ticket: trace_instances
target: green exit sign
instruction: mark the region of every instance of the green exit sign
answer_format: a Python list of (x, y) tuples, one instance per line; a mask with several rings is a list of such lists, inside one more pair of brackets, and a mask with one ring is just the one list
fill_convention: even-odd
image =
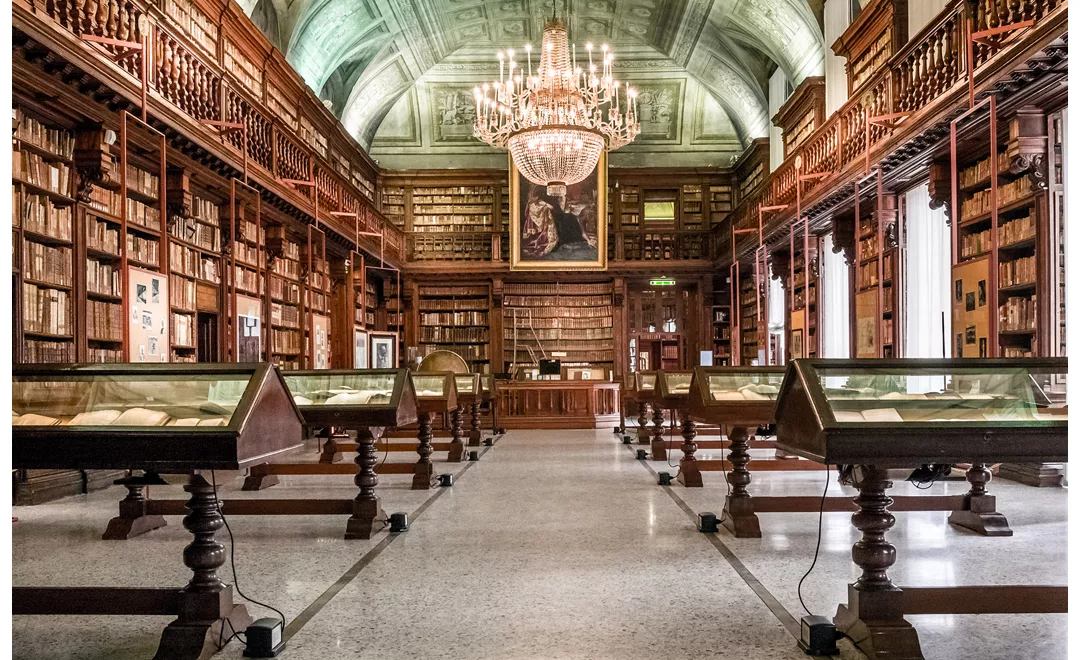
[(652, 286), (675, 286), (675, 279), (653, 279), (648, 283)]

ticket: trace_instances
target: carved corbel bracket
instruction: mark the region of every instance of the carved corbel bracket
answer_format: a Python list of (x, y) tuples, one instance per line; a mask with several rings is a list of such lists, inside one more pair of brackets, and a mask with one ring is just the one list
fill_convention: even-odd
[(934, 209), (944, 208), (947, 222), (951, 222), (950, 204), (951, 200), (950, 164), (942, 161), (933, 161), (929, 167), (929, 177), (928, 190), (930, 199), (929, 208)]
[(1046, 117), (1044, 112), (1036, 106), (1024, 106), (1019, 109), (1009, 122), (1009, 140), (1006, 148), (1009, 170), (1013, 175), (1027, 174), (1033, 190), (1038, 191), (1047, 189), (1048, 185), (1046, 168), (1048, 141)]
[(112, 157), (109, 151), (109, 134), (114, 135), (111, 131), (106, 131), (101, 123), (83, 124), (75, 130), (75, 144), (73, 152), (73, 162), (76, 178), (76, 197), (79, 202), (89, 203), (94, 186), (109, 187), (118, 183), (118, 178), (114, 178)]

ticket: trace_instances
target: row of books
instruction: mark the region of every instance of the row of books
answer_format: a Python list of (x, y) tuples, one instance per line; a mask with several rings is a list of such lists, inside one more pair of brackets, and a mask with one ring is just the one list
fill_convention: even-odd
[(877, 236), (871, 236), (859, 241), (859, 247), (858, 251), (860, 260), (872, 258), (876, 256), (877, 252)]
[(172, 313), (171, 336), (171, 342), (175, 345), (185, 347), (196, 347), (196, 327), (195, 316), (188, 314)]
[(170, 275), (169, 290), (170, 305), (175, 308), (194, 312), (196, 309), (196, 285), (195, 281), (174, 275)]
[(441, 219), (450, 217), (463, 218), (463, 222), (470, 222), (474, 218), (482, 217), (486, 223), (490, 223), (492, 208), (490, 203), (484, 204), (424, 204), (414, 199), (414, 224), (418, 219), (425, 219), (432, 223), (440, 223)]
[(129, 234), (127, 236), (127, 259), (134, 260), (150, 266), (157, 267), (159, 263), (158, 241)]
[(300, 258), (300, 253), (299, 244), (288, 241), (283, 241), (282, 246), (282, 252), (281, 256), (286, 259), (290, 259), (298, 262)]
[(309, 301), (307, 290), (304, 290), (304, 302), (317, 311), (327, 312), (326, 298), (325, 294), (317, 291), (312, 291), (311, 296)]
[[(26, 362), (35, 363), (72, 363), (76, 361), (75, 346), (73, 342), (63, 342), (32, 340), (26, 340), (23, 344), (24, 358)], [(94, 362), (99, 361), (91, 358)]]
[(126, 199), (127, 219), (128, 224), (132, 224), (158, 231), (160, 230), (161, 215), (160, 210), (157, 206), (152, 206), (135, 199)]
[(1034, 351), (1023, 347), (1001, 347), (1000, 351), (1001, 357), (1008, 358), (1027, 358), (1034, 357), (1035, 355)]
[(160, 194), (160, 177), (150, 172), (138, 168), (131, 164), (128, 164), (127, 169), (126, 185), (128, 189), (134, 191), (151, 198), (157, 199)]
[[(254, 221), (248, 220), (241, 220), (239, 223), (239, 230), (243, 240), (252, 243), (257, 243), (259, 235), (259, 227)], [(297, 259), (298, 257), (298, 250), (297, 252)]]
[(211, 282), (216, 284), (220, 282), (218, 267), (218, 259), (204, 255), (199, 251), (174, 243), (169, 245), (170, 251), (170, 268), (173, 272)]
[(611, 294), (613, 290), (611, 283), (579, 284), (561, 284), (555, 283), (541, 284), (507, 283), (504, 287), (504, 294), (562, 295), (566, 296), (573, 295), (588, 295)]
[(86, 328), (89, 339), (116, 341), (122, 341), (124, 316), (122, 306), (118, 304), (99, 301), (88, 300), (86, 310), (87, 315)]
[(301, 350), (301, 337), (299, 331), (295, 330), (284, 330), (271, 328), (271, 343), (273, 352), (279, 354), (299, 354)]
[(22, 208), (22, 227), (26, 230), (54, 238), (65, 240), (72, 240), (72, 232), (73, 206), (55, 207), (45, 195), (39, 195), (27, 194), (23, 199)]
[(219, 226), (219, 208), (217, 204), (211, 200), (203, 198), (197, 196), (193, 196), (191, 208), (191, 218), (201, 223), (212, 225), (216, 227)]
[(257, 271), (247, 269), (237, 264), (234, 273), (234, 286), (251, 293), (256, 293), (261, 296), (264, 288), (260, 285), (261, 279)]
[(1009, 297), (999, 308), (999, 331), (1026, 331), (1035, 329), (1037, 311), (1036, 296), (1029, 297)]
[(23, 241), (23, 273), (25, 278), (60, 286), (73, 286), (71, 248), (61, 247), (54, 247), (30, 241)]
[(1003, 262), (999, 264), (999, 282), (998, 286), (1002, 288), (1020, 284), (1027, 284), (1035, 281), (1036, 277), (1036, 260), (1034, 256), (1030, 256), (1010, 261)]
[(299, 284), (285, 280), (278, 276), (270, 276), (270, 293), (271, 297), (291, 304), (299, 304), (301, 299), (300, 287)]
[(894, 327), (894, 320), (890, 318), (882, 319), (881, 325), (882, 331), (882, 345), (892, 344), (893, 331)]
[(181, 354), (174, 350), (171, 356), (171, 361), (175, 363), (194, 363), (198, 361), (197, 355), (193, 353)]
[[(421, 297), (437, 297), (442, 296), (465, 297), (481, 297), (486, 298), (488, 294), (488, 290), (486, 286), (426, 286), (419, 289), (419, 293)], [(388, 295), (391, 295), (388, 290)]]
[(529, 340), (538, 338), (542, 340), (595, 340), (612, 339), (612, 328), (578, 329), (570, 331), (563, 329), (518, 329), (516, 333), (513, 328), (504, 328), (504, 339), (511, 342), (516, 334), (519, 341), (523, 340)]
[[(991, 169), (990, 156), (965, 169), (959, 173), (959, 185), (962, 187), (970, 187), (983, 182), (989, 182), (989, 178), (991, 174)], [(1006, 172), (1009, 168), (1009, 161), (1007, 152), (1001, 149), (997, 155), (998, 163), (996, 169), (996, 173)]]
[[(613, 324), (612, 316), (605, 316), (586, 318), (575, 317), (565, 318), (535, 318), (532, 323), (518, 323), (519, 327), (530, 327), (538, 329), (588, 329), (611, 328)], [(504, 318), (504, 327), (513, 328), (513, 319), (508, 316), (509, 324)]]
[(205, 250), (219, 252), (221, 248), (220, 229), (216, 226), (200, 223), (191, 219), (175, 218), (169, 229), (171, 235), (179, 239), (193, 244)]
[(67, 164), (46, 162), (39, 154), (23, 151), (13, 151), (13, 178), (18, 179), (61, 195), (69, 195), (71, 179), (71, 169)]
[[(482, 300), (478, 299), (429, 299), (423, 299), (420, 303), (420, 308), (422, 312), (433, 311), (486, 311), (488, 304), (486, 299)], [(375, 298), (370, 296), (365, 300), (374, 302)]]
[[(999, 246), (1007, 246), (1033, 237), (1036, 233), (1034, 220), (1030, 214), (999, 225)], [(991, 230), (987, 229), (980, 232), (961, 236), (961, 257), (966, 258), (977, 256), (991, 249)]]
[(74, 138), (72, 134), (64, 130), (48, 127), (25, 114), (20, 110), (16, 108), (16, 116), (15, 137), (21, 141), (28, 143), (59, 157), (67, 159), (72, 159), (74, 144)]
[(23, 319), (25, 331), (58, 335), (71, 335), (74, 329), (71, 323), (70, 305), (71, 299), (69, 292), (48, 288), (44, 288), (23, 282)]
[(422, 313), (420, 316), (420, 324), (426, 326), (442, 325), (449, 326), (482, 325), (488, 325), (488, 313), (481, 311), (464, 311), (466, 312), (443, 313)]
[(298, 307), (286, 305), (282, 305), (278, 303), (271, 303), (271, 324), (291, 328), (300, 328), (300, 312)]
[(125, 362), (123, 349), (88, 347), (88, 362), (95, 363), (106, 363)]
[(87, 247), (119, 256), (120, 246), (120, 234), (118, 226), (88, 217), (87, 230)]
[(467, 361), (481, 361), (489, 359), (488, 344), (461, 345), (449, 344), (426, 344), (420, 348), (427, 351), (443, 350), (455, 353)]
[(121, 213), (121, 196), (116, 192), (112, 190), (97, 186), (91, 188), (89, 206), (93, 209), (97, 211), (119, 217)]
[(121, 296), (123, 280), (121, 270), (112, 263), (105, 263), (89, 260), (86, 263), (86, 287), (89, 292), (106, 295)]
[(242, 262), (253, 267), (261, 267), (264, 262), (262, 250), (256, 246), (242, 242), (238, 242), (233, 244), (233, 255), (235, 260)]
[[(569, 361), (574, 360), (585, 360), (595, 363), (613, 361), (614, 350), (599, 349), (587, 347), (577, 348), (560, 345), (556, 350), (550, 346), (544, 346), (548, 351), (555, 350), (571, 354), (566, 357), (562, 358), (564, 364)], [(517, 362), (527, 361), (531, 359), (529, 352), (523, 347), (519, 347), (517, 354)], [(508, 362), (513, 361), (514, 352), (508, 347), (506, 349), (505, 358)], [(536, 352), (535, 347), (532, 351)]]
[(534, 320), (553, 318), (561, 319), (576, 318), (611, 318), (613, 308), (609, 305), (590, 307), (537, 307), (529, 309), (515, 308), (508, 308), (504, 310), (504, 325), (512, 326), (516, 317), (520, 325), (527, 322), (529, 318)]
[(530, 296), (508, 295), (504, 297), (504, 306), (513, 307), (593, 307), (611, 305), (611, 295), (563, 296), (544, 296), (534, 295)]
[(425, 326), (420, 328), (420, 341), (427, 342), (461, 342), (482, 343), (488, 341), (488, 329), (475, 327), (463, 328), (454, 328), (438, 326)]
[[(961, 202), (961, 211), (960, 218), (962, 222), (990, 212), (990, 189), (976, 191), (969, 199)], [(1030, 182), (1026, 176), (998, 187), (998, 207), (1007, 205), (1031, 193)]]
[(292, 279), (300, 279), (300, 262), (290, 258), (279, 258), (274, 260), (271, 270), (275, 274)]

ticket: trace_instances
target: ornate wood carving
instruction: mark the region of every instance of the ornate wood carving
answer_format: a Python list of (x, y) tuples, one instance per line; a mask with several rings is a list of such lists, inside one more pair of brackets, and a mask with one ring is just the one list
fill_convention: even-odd
[(1048, 142), (1046, 118), (1045, 114), (1041, 109), (1031, 106), (1025, 106), (1017, 110), (1016, 114), (1009, 122), (1009, 140), (1007, 144), (1007, 153), (1010, 171), (1014, 174), (1027, 173), (1034, 191), (1047, 189), (1046, 155)]
[(871, 0), (832, 46), (834, 53), (846, 59), (849, 96), (853, 96), (880, 69), (884, 68), (890, 57), (908, 41), (907, 16), (907, 0)]
[(928, 187), (930, 199), (929, 208), (934, 209), (944, 208), (947, 223), (951, 223), (951, 212), (950, 208), (951, 198), (950, 163), (945, 161), (933, 161), (929, 167), (929, 180)]
[(856, 243), (856, 231), (853, 218), (849, 216), (844, 216), (840, 217), (834, 217), (832, 223), (833, 242), (833, 253), (842, 253), (846, 264), (849, 266), (855, 265)]
[(772, 119), (773, 124), (781, 128), (783, 137), (785, 158), (793, 155), (795, 150), (809, 138), (825, 121), (825, 82), (823, 76), (813, 76), (804, 79)]
[(84, 124), (76, 128), (73, 158), (76, 177), (76, 198), (83, 203), (88, 203), (94, 186), (110, 186), (118, 182), (118, 173), (114, 173), (107, 138), (107, 133), (101, 123)]

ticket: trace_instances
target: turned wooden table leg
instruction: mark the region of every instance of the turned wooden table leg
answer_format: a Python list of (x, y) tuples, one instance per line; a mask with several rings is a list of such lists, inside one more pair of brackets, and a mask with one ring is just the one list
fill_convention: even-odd
[(759, 520), (754, 511), (753, 500), (747, 489), (753, 478), (747, 467), (750, 461), (748, 441), (749, 437), (748, 428), (740, 426), (731, 427), (728, 436), (730, 448), (728, 458), (733, 468), (727, 473), (727, 481), (730, 486), (730, 493), (726, 500), (722, 516), (723, 524), (736, 538), (761, 538)]
[(892, 501), (885, 493), (891, 486), (886, 469), (875, 465), (855, 466), (853, 482), (860, 493), (854, 500), (859, 509), (852, 515), (852, 524), (862, 532), (862, 538), (852, 547), (852, 559), (862, 570), (862, 576), (853, 584), (849, 584), (847, 604), (839, 606), (835, 621), (838, 629), (851, 637), (855, 644), (872, 660), (924, 660), (916, 630), (904, 619), (902, 591), (888, 577), (887, 570), (896, 562), (896, 549), (886, 538), (886, 533), (895, 525), (895, 517), (887, 510)]
[(348, 433), (336, 432), (334, 428), (327, 429), (327, 437), (323, 445), (319, 460), (320, 463), (329, 464), (336, 463), (343, 460), (343, 456), (338, 445), (340, 441), (348, 441)]
[(378, 481), (375, 469), (378, 459), (378, 454), (375, 448), (376, 437), (381, 433), (382, 429), (361, 428), (357, 432), (357, 456), (355, 460), (358, 466), (358, 472), (353, 481), (360, 490), (353, 503), (353, 511), (347, 523), (345, 539), (370, 539), (373, 533), (380, 531), (387, 523), (387, 516), (381, 506), (381, 502), (375, 491)]
[(462, 408), (458, 405), (450, 414), (451, 438), (448, 454), (448, 462), (460, 462), (464, 461), (465, 447), (463, 440), (462, 419)]
[(102, 537), (103, 540), (125, 540), (164, 527), (167, 523), (162, 515), (147, 514), (147, 500), (145, 496), (145, 488), (150, 485), (166, 485), (165, 481), (155, 473), (146, 473), (141, 476), (130, 476), (113, 482), (125, 486), (128, 491), (127, 496), (119, 502), (119, 515), (110, 520)]
[(218, 510), (214, 487), (201, 476), (196, 474), (190, 477), (185, 489), (190, 495), (187, 505), (188, 513), (183, 520), (183, 527), (195, 537), (183, 551), (184, 563), (193, 573), (191, 580), (179, 593), (180, 602), (178, 618), (167, 626), (162, 634), (155, 660), (194, 660), (207, 657), (218, 650), (218, 641), (229, 638), (233, 631), (244, 631), (253, 621), (243, 605), (233, 605), (231, 586), (224, 585), (215, 572), (226, 560), (226, 547), (215, 539), (216, 532), (225, 525)]
[(482, 436), (481, 427), (480, 402), (473, 402), (470, 407), (470, 429), (468, 446), (480, 446)]
[(432, 444), (432, 426), (431, 413), (423, 412), (418, 414), (418, 434), (419, 444), (417, 448), (419, 459), (415, 465), (412, 489), (430, 489), (434, 478), (433, 469), (430, 457), (433, 452)]
[(653, 423), (651, 445), (651, 456), (652, 460), (667, 460), (666, 448), (664, 440), (665, 424), (664, 412), (662, 406), (653, 406), (653, 412), (652, 417)]
[(648, 428), (649, 416), (649, 404), (645, 403), (640, 403), (638, 407), (637, 423), (638, 427), (637, 432), (638, 444), (650, 444), (651, 440), (651, 435)]
[(682, 450), (684, 455), (680, 460), (679, 467), (678, 482), (687, 487), (703, 487), (701, 473), (695, 455), (698, 446), (694, 441), (697, 435), (694, 421), (690, 421), (688, 411), (680, 411), (681, 421), (681, 434), (683, 438)]
[(966, 528), (986, 536), (1012, 536), (1012, 531), (1005, 516), (996, 511), (996, 496), (987, 494), (986, 485), (992, 480), (992, 473), (985, 464), (975, 463), (966, 471), (966, 477), (971, 486), (970, 490), (965, 496), (965, 510), (951, 512), (949, 519), (949, 523)]

